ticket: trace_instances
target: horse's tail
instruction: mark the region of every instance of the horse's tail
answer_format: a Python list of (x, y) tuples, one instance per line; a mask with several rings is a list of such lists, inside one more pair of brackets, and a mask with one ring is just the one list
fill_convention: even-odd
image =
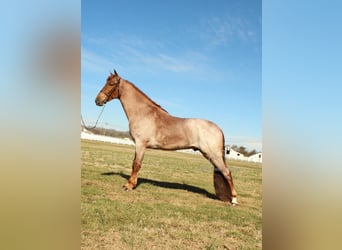
[(225, 138), (223, 133), (221, 130), (222, 136), (222, 157), (223, 161), (227, 168), (227, 166), (225, 154)]

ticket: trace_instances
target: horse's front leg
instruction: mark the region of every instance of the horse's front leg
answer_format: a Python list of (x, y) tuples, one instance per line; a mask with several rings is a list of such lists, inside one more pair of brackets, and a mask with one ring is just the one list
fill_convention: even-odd
[(127, 182), (123, 187), (124, 190), (129, 191), (133, 189), (137, 186), (138, 173), (141, 167), (141, 166), (146, 148), (144, 146), (137, 144), (136, 143), (135, 156), (134, 161), (133, 162), (131, 175)]

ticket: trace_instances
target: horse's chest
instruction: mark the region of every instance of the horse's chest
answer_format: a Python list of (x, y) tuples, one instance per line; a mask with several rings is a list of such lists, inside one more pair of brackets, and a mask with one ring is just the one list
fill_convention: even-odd
[(155, 126), (151, 123), (145, 120), (141, 120), (140, 122), (132, 124), (130, 124), (130, 130), (133, 137), (140, 138), (144, 138), (154, 136), (155, 132)]

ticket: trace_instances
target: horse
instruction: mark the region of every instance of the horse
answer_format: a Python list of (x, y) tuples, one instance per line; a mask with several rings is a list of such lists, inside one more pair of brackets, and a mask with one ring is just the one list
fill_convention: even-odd
[(135, 143), (135, 155), (132, 166), (132, 171), (127, 183), (123, 185), (123, 190), (130, 191), (137, 187), (138, 173), (141, 167), (145, 152), (147, 148), (155, 149), (170, 150), (188, 149), (199, 150), (202, 154), (215, 168), (215, 170), (219, 169), (228, 182), (231, 193), (231, 203), (234, 205), (238, 204), (236, 191), (234, 187), (232, 175), (226, 164), (224, 149), (224, 135), (221, 129), (217, 125), (210, 121), (201, 119), (189, 118), (181, 118), (170, 115), (166, 110), (152, 100), (132, 83), (120, 77), (115, 69), (108, 77), (105, 84), (96, 97), (95, 102), (97, 106), (101, 106), (114, 99), (119, 99), (129, 122), (129, 127), (130, 133)]

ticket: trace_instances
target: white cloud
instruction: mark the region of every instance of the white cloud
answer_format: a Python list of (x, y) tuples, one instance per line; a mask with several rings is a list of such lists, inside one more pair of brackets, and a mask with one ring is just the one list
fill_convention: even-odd
[(187, 60), (183, 58), (173, 57), (169, 55), (161, 54), (155, 56), (153, 55), (145, 55), (141, 58), (140, 59), (146, 63), (152, 64), (150, 65), (154, 67), (159, 67), (165, 70), (173, 72), (188, 72), (192, 70), (193, 70), (192, 62), (188, 61)]
[(83, 68), (90, 71), (95, 72), (100, 72), (100, 73), (104, 72), (108, 72), (108, 68), (109, 70), (112, 66), (114, 64), (108, 59), (96, 53), (82, 47), (81, 56), (81, 63)]
[(209, 42), (210, 45), (218, 46), (221, 45), (228, 45), (232, 41), (236, 39), (246, 42), (247, 41), (255, 41), (255, 32), (253, 32), (250, 24), (245, 20), (240, 17), (234, 17), (228, 16), (223, 18), (215, 17), (211, 18), (205, 21), (203, 26), (204, 26), (203, 30), (201, 33), (202, 38)]
[(133, 39), (124, 38), (118, 41), (115, 50), (113, 50), (113, 57), (121, 60), (131, 65), (138, 64), (140, 65), (143, 64), (148, 67), (158, 70), (162, 70), (174, 72), (188, 72), (194, 69), (194, 66), (192, 61), (182, 55), (183, 56), (175, 56), (168, 54), (163, 44), (157, 41), (146, 40), (137, 38), (136, 37)]
[(82, 48), (82, 66), (84, 69), (101, 73), (108, 73), (108, 70), (114, 67), (122, 72), (128, 69), (139, 69), (143, 68), (158, 72), (186, 73), (190, 73), (194, 75), (206, 75), (211, 74), (217, 76), (219, 75), (213, 67), (205, 53), (198, 51), (194, 51), (188, 48), (184, 50), (174, 50), (170, 44), (164, 44), (158, 41), (136, 37), (131, 37), (127, 36), (117, 37), (111, 40), (107, 38), (99, 39), (85, 36)]

